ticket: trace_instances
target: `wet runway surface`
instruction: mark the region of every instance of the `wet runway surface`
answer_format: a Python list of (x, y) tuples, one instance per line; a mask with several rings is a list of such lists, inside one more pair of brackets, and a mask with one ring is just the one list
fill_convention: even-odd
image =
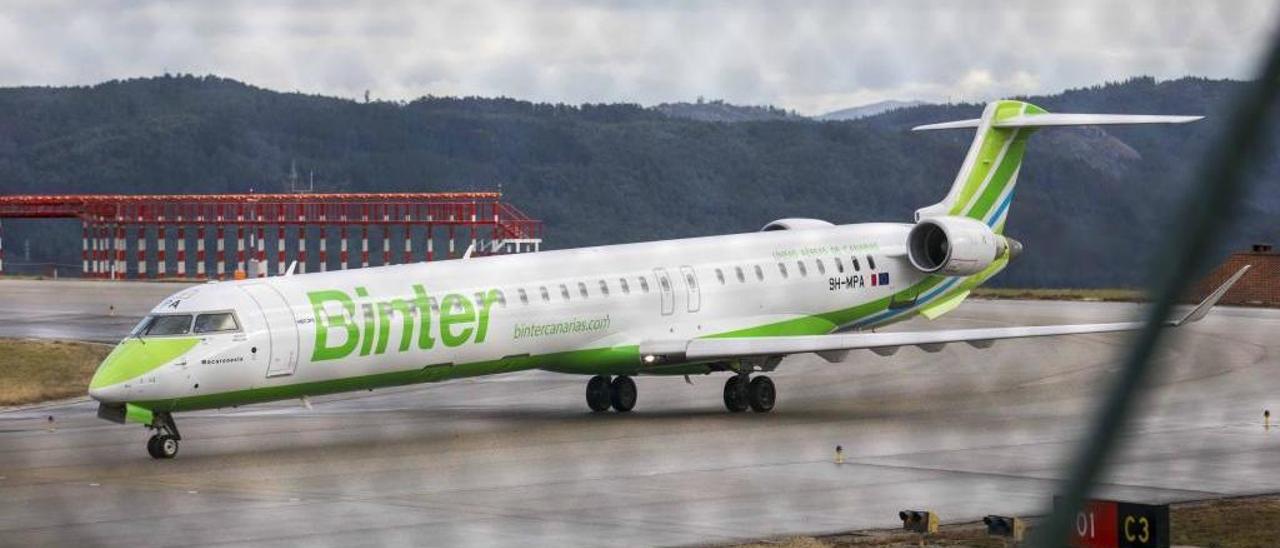
[(66, 280), (57, 281), (17, 280), (0, 280), (0, 337), (58, 338), (113, 343), (125, 336), (156, 304), (169, 295), (191, 285), (183, 283), (146, 283)]
[[(812, 356), (790, 357), (773, 376), (779, 388), (778, 407), (771, 415), (728, 414), (721, 405), (722, 377), (640, 378), (637, 410), (627, 415), (588, 413), (583, 398), (585, 378), (534, 372), (319, 398), (309, 411), (295, 401), (176, 416), (185, 439), (177, 460), (160, 462), (145, 456), (145, 428), (98, 421), (89, 401), (0, 413), (0, 544), (175, 545), (203, 544), (454, 545), (630, 546), (711, 543), (776, 535), (896, 526), (898, 509), (933, 508), (947, 522), (976, 519), (985, 514), (1031, 514), (1047, 507), (1063, 462), (1086, 427), (1086, 417), (1116, 366), (1126, 338), (1119, 334), (1000, 343), (986, 351), (953, 344), (935, 355), (909, 348), (890, 358), (857, 351), (844, 364), (828, 364)], [(1170, 351), (1099, 495), (1154, 502), (1280, 491), (1280, 429), (1263, 430), (1261, 409), (1280, 410), (1280, 365), (1276, 362), (1280, 312), (1219, 309), (1203, 322), (1182, 330)], [(911, 322), (902, 329), (1121, 320), (1134, 316), (1138, 307), (1126, 304), (972, 301), (938, 322)], [(846, 464), (831, 462), (836, 444), (846, 448)], [(140, 313), (177, 286), (164, 286)], [(8, 309), (0, 333), (15, 331)], [(107, 327), (73, 328), (67, 332), (106, 332)]]

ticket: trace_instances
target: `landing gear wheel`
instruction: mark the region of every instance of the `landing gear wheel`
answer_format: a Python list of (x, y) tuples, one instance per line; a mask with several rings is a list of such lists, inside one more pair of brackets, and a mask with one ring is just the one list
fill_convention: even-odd
[(747, 386), (738, 375), (734, 375), (726, 381), (724, 389), (724, 403), (727, 410), (735, 413), (742, 412), (748, 409), (748, 394)]
[(748, 389), (748, 396), (749, 404), (753, 411), (761, 413), (766, 413), (772, 410), (774, 406), (776, 398), (776, 390), (773, 382), (769, 377), (761, 375), (751, 380)]
[(151, 437), (147, 444), (148, 451), (152, 458), (159, 459), (172, 459), (177, 455), (179, 448), (179, 443), (177, 439), (172, 436), (161, 434), (156, 434)]
[(609, 376), (598, 375), (591, 378), (587, 384), (586, 391), (586, 398), (589, 408), (594, 412), (603, 412), (608, 410), (611, 405), (611, 388)]
[(630, 412), (634, 407), (637, 400), (637, 389), (633, 380), (628, 376), (623, 375), (615, 378), (611, 384), (610, 397), (610, 402), (613, 408), (618, 412)]

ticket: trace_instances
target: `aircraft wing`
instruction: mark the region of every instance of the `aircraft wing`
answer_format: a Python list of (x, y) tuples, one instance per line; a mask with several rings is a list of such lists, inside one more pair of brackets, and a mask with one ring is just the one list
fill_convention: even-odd
[[(931, 352), (940, 351), (945, 344), (961, 342), (980, 348), (987, 348), (997, 340), (1051, 336), (1117, 332), (1141, 329), (1146, 322), (1131, 321), (1126, 322), (958, 329), (912, 332), (864, 332), (806, 336), (755, 337), (691, 339), (680, 341), (656, 341), (641, 345), (640, 352), (646, 364), (658, 365), (667, 363), (711, 361), (725, 359), (787, 355), (803, 353), (816, 353), (831, 362), (842, 361), (850, 350), (867, 349), (888, 356), (904, 346), (916, 346)], [(1246, 264), (1193, 309), (1180, 318), (1164, 322), (1166, 327), (1176, 327), (1202, 319), (1222, 297), (1251, 267)]]

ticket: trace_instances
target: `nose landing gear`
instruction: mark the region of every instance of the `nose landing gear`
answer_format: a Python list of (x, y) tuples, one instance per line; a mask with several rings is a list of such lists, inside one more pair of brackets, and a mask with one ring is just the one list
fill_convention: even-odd
[(161, 412), (154, 415), (153, 424), (147, 426), (158, 432), (151, 436), (147, 443), (147, 451), (153, 459), (172, 459), (177, 455), (179, 448), (180, 434), (170, 412)]
[(586, 388), (586, 398), (589, 408), (595, 412), (602, 412), (612, 408), (619, 412), (627, 412), (633, 409), (636, 403), (638, 394), (636, 386), (630, 376), (622, 375), (612, 379), (606, 375), (597, 375), (590, 379)]

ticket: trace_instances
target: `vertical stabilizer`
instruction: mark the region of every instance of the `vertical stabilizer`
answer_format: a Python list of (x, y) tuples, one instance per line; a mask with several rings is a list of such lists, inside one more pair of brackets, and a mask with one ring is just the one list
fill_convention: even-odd
[(914, 130), (976, 128), (975, 137), (949, 192), (943, 201), (917, 210), (916, 221), (926, 217), (943, 216), (961, 216), (978, 220), (990, 226), (995, 233), (1002, 233), (1014, 192), (1028, 136), (1038, 128), (1063, 126), (1185, 123), (1202, 119), (1197, 116), (1094, 114), (1055, 114), (1026, 102), (1011, 100), (1000, 100), (987, 105), (979, 119), (946, 122), (915, 127)]
[(1012, 198), (1027, 139), (1035, 127), (996, 127), (999, 121), (1047, 113), (1042, 108), (1020, 101), (1002, 100), (987, 104), (980, 119), (930, 127), (926, 125), (916, 129), (946, 129), (964, 127), (976, 127), (977, 131), (965, 159), (947, 196), (942, 202), (921, 209), (916, 212), (916, 219), (932, 216), (963, 216), (979, 220), (992, 227), (996, 233), (1001, 233)]

